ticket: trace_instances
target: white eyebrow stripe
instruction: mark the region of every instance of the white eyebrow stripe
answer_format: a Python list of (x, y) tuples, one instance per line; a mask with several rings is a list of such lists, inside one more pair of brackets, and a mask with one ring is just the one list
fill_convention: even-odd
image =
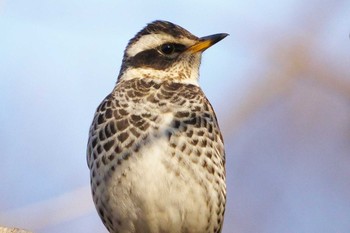
[(192, 45), (196, 42), (187, 38), (175, 38), (169, 35), (165, 34), (148, 34), (150, 35), (145, 35), (141, 37), (125, 51), (128, 57), (132, 57), (141, 52), (149, 49), (153, 49), (165, 43), (180, 43), (188, 46)]

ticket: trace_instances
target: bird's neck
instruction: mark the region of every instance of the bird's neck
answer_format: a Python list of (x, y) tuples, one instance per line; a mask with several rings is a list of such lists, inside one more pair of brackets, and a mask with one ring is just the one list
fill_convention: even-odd
[(199, 86), (198, 80), (199, 78), (199, 70), (197, 69), (193, 69), (189, 71), (191, 72), (180, 72), (175, 70), (171, 72), (162, 70), (158, 70), (151, 68), (144, 67), (140, 68), (131, 68), (127, 69), (120, 73), (118, 78), (118, 82), (122, 80), (141, 79), (146, 79), (154, 81), (160, 83), (160, 82), (169, 81), (185, 84), (191, 84), (197, 86)]

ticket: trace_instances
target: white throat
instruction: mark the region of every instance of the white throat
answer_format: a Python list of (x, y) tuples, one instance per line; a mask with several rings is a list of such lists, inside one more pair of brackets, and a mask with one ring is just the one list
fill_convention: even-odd
[(175, 66), (170, 68), (166, 70), (159, 70), (149, 67), (127, 68), (119, 78), (119, 80), (129, 80), (137, 78), (150, 79), (159, 82), (170, 80), (174, 82), (186, 84), (191, 84), (199, 87), (198, 79), (199, 81), (199, 64), (192, 67), (189, 72), (185, 72), (180, 69), (181, 66)]

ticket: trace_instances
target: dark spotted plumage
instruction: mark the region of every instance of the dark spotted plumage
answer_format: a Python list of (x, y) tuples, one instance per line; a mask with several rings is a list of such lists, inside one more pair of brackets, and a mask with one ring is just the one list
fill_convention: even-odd
[[(145, 28), (129, 43), (124, 60), (131, 61), (141, 53), (152, 50), (159, 54), (155, 57), (146, 57), (137, 59), (151, 59), (138, 67), (125, 62), (114, 90), (102, 102), (97, 109), (90, 130), (87, 154), (88, 166), (91, 172), (91, 184), (93, 197), (98, 213), (109, 232), (133, 233), (221, 233), (226, 201), (225, 168), (225, 157), (223, 141), (214, 111), (212, 107), (197, 83), (199, 63), (201, 51), (191, 51), (191, 46), (198, 44), (199, 39), (180, 27), (168, 22), (156, 21)], [(138, 51), (137, 47), (128, 53), (128, 47), (135, 46), (145, 35), (164, 36), (178, 40), (187, 49), (177, 52), (176, 57), (168, 58), (156, 50), (161, 44), (150, 44), (147, 50)], [(170, 65), (162, 68), (160, 74), (157, 67), (144, 65), (157, 60), (168, 59)], [(190, 74), (185, 77), (180, 77), (181, 69)], [(183, 67), (184, 62), (194, 63)], [(185, 36), (186, 40), (179, 40)]]

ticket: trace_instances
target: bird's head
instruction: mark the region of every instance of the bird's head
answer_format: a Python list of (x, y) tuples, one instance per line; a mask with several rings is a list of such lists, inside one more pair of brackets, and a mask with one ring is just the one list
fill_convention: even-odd
[(182, 27), (166, 21), (155, 21), (149, 24), (132, 38), (126, 47), (122, 65), (118, 80), (138, 78), (148, 78), (161, 80), (171, 80), (176, 82), (191, 83), (196, 84), (199, 76), (199, 69), (202, 52), (225, 37), (229, 34), (223, 33), (199, 38), (195, 36)]

